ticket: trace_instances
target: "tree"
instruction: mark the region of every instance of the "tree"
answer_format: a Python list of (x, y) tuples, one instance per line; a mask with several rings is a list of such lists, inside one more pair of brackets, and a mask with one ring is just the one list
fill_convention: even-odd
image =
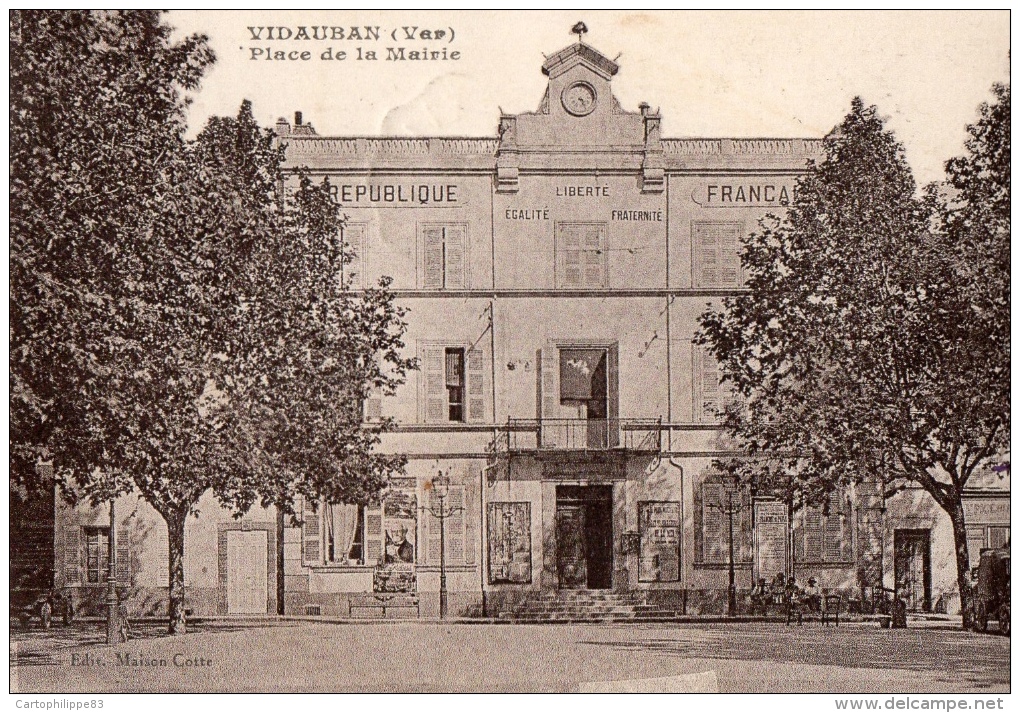
[[(12, 492), (47, 487), (36, 478), (38, 462), (48, 458), (55, 428), (72, 421), (98, 423), (103, 394), (114, 388), (107, 365), (132, 356), (133, 343), (111, 338), (110, 324), (120, 324), (132, 310), (117, 276), (131, 273), (130, 259), (123, 248), (146, 223), (145, 214), (165, 183), (165, 172), (181, 141), (185, 124), (185, 92), (195, 88), (213, 56), (203, 35), (170, 42), (171, 29), (157, 11), (12, 11), (11, 18), (10, 383), (10, 463)], [(95, 467), (103, 468), (116, 458), (116, 448), (97, 447), (89, 454)], [(91, 404), (91, 411), (76, 410), (72, 401)]]
[(703, 313), (700, 338), (720, 360), (724, 378), (733, 383), (742, 404), (727, 416), (726, 427), (751, 456), (744, 474), (767, 481), (776, 476), (775, 468), (760, 467), (763, 460), (793, 473), (811, 500), (848, 483), (879, 480), (890, 494), (911, 484), (920, 485), (949, 516), (953, 526), (962, 610), (969, 626), (972, 610), (962, 493), (973, 471), (996, 453), (1008, 423), (1008, 401), (968, 380), (984, 368), (988, 347), (977, 330), (959, 328), (957, 320), (969, 307), (970, 295), (956, 288), (955, 262), (934, 219), (936, 202), (931, 192), (919, 196), (899, 144), (872, 107), (855, 98), (850, 114), (824, 142), (825, 158), (799, 181), (795, 198), (785, 218), (768, 217), (744, 243), (740, 260), (747, 276), (747, 293), (726, 300), (722, 310)]
[[(137, 274), (128, 288), (137, 310), (130, 330), (145, 350), (119, 374), (117, 391), (108, 397), (105, 410), (117, 415), (120, 431), (117, 463), (109, 469), (122, 491), (136, 489), (167, 521), (170, 633), (184, 633), (184, 529), (203, 494), (211, 490), (221, 504), (241, 514), (257, 503), (293, 513), (296, 495), (336, 501), (366, 501), (384, 486), (388, 474), (403, 467), (402, 459), (373, 453), (384, 424), (362, 429), (361, 405), (370, 388), (393, 389), (413, 363), (401, 357), (403, 321), (385, 285), (356, 296), (337, 278), (353, 253), (338, 241), (342, 218), (326, 184), (314, 184), (304, 176), (283, 196), (282, 156), (271, 132), (258, 128), (246, 101), (236, 119), (213, 118), (193, 142), (189, 142), (169, 176), (168, 188), (138, 253)], [(80, 461), (73, 470), (79, 490), (89, 493), (106, 491), (111, 487)], [(92, 431), (70, 430), (59, 434), (69, 448), (91, 443)], [(57, 462), (66, 462), (70, 455), (62, 449)]]
[(246, 102), (236, 118), (213, 118), (195, 140), (184, 141), (184, 89), (194, 87), (212, 57), (201, 37), (173, 46), (159, 13), (41, 13), (24, 16), (16, 66), (21, 95), (42, 96), (11, 107), (16, 121), (12, 236), (12, 442), (26, 463), (49, 457), (69, 496), (97, 503), (137, 491), (168, 523), (169, 632), (185, 633), (183, 564), (185, 523), (206, 491), (239, 515), (258, 502), (292, 513), (296, 495), (362, 501), (377, 493), (402, 459), (373, 453), (383, 424), (362, 429), (360, 404), (370, 389), (391, 390), (414, 363), (401, 357), (403, 322), (386, 284), (357, 296), (336, 279), (354, 255), (336, 239), (343, 220), (327, 186), (303, 178), (285, 190), (280, 151), (271, 132), (258, 128)]

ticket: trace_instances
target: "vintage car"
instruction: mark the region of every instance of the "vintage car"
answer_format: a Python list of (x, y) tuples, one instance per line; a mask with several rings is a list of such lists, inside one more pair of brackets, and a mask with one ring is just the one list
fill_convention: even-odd
[(979, 631), (988, 632), (988, 621), (993, 618), (998, 620), (999, 631), (1006, 636), (1010, 634), (1010, 549), (982, 549), (979, 565), (976, 569), (975, 606), (975, 624)]

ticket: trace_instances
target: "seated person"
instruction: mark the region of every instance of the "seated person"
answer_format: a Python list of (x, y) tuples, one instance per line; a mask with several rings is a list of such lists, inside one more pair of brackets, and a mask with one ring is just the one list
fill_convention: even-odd
[(771, 587), (773, 602), (777, 604), (781, 603), (786, 595), (787, 584), (785, 575), (781, 572), (774, 577)]
[(760, 578), (751, 589), (751, 601), (752, 611), (760, 610), (764, 613), (767, 606), (770, 591), (766, 583), (765, 578)]
[(808, 579), (808, 584), (803, 593), (805, 601), (809, 609), (814, 612), (821, 612), (821, 591), (817, 585), (817, 579), (813, 577)]

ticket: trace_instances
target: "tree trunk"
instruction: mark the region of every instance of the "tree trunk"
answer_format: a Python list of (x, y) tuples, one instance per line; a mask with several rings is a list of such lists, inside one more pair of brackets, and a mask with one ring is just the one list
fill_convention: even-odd
[(964, 629), (971, 629), (974, 625), (974, 601), (971, 583), (969, 558), (964, 513), (961, 501), (957, 498), (949, 512), (953, 526), (954, 542), (956, 558), (958, 587), (960, 596), (960, 603)]
[(168, 526), (168, 545), (169, 619), (168, 634), (173, 635), (182, 635), (186, 633), (185, 607), (184, 559), (184, 534), (186, 518), (186, 514), (174, 514), (173, 517), (165, 518)]

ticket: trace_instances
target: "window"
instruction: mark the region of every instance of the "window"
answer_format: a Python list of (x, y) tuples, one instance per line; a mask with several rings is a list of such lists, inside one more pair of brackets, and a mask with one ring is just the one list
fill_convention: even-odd
[(989, 546), (996, 549), (1008, 547), (1010, 544), (1010, 526), (989, 526)]
[(729, 518), (732, 510), (734, 563), (749, 564), (752, 560), (752, 505), (748, 491), (739, 489), (727, 483), (709, 481), (701, 484), (700, 491), (700, 507), (696, 507), (696, 516), (700, 518), (696, 532), (700, 537), (700, 563), (722, 565), (729, 563)]
[(560, 288), (599, 288), (608, 287), (606, 235), (605, 225), (600, 223), (558, 223), (555, 248), (556, 258), (556, 285)]
[(465, 350), (461, 348), (446, 348), (445, 353), (445, 378), (448, 400), (448, 421), (453, 422), (464, 422), (464, 390), (465, 384), (464, 365), (465, 359), (464, 354)]
[(714, 288), (729, 287), (738, 287), (741, 283), (741, 273), (739, 256), (741, 224), (733, 222), (695, 222), (692, 227), (693, 259), (693, 286)]
[(350, 289), (355, 290), (365, 288), (367, 284), (364, 274), (367, 262), (366, 257), (367, 244), (366, 235), (366, 228), (365, 224), (348, 223), (341, 230), (341, 239), (345, 253), (349, 253), (349, 261), (344, 264), (342, 268), (344, 284)]
[(485, 408), (485, 360), (481, 349), (457, 345), (423, 344), (419, 351), (421, 370), (419, 378), (422, 386), (420, 397), (422, 406), (421, 413), (425, 423), (445, 423), (484, 422), (486, 417)]
[(844, 563), (852, 560), (852, 532), (850, 510), (842, 493), (831, 493), (827, 506), (810, 506), (803, 509), (800, 516), (800, 527), (794, 532), (795, 554), (797, 563)]
[(86, 527), (84, 530), (86, 550), (86, 582), (90, 584), (98, 584), (106, 581), (109, 573), (109, 527)]
[(366, 507), (362, 505), (339, 504), (324, 506), (325, 526), (325, 559), (326, 563), (345, 564), (364, 564), (365, 522)]
[(467, 235), (466, 224), (439, 225), (429, 224), (421, 227), (421, 284), (424, 289), (463, 289), (467, 287)]
[(392, 478), (385, 500), (378, 504), (321, 504), (316, 508), (312, 508), (312, 501), (306, 501), (302, 514), (305, 563), (309, 565), (323, 564), (384, 566), (393, 565), (399, 568), (415, 564), (418, 555), (416, 544), (418, 509), (414, 478)]
[(538, 368), (538, 417), (542, 422), (539, 437), (541, 448), (611, 448), (619, 446), (619, 350), (617, 344), (580, 343), (566, 344), (548, 342), (537, 354)]
[(701, 423), (716, 423), (721, 422), (726, 403), (732, 394), (721, 382), (722, 375), (717, 360), (707, 347), (693, 345), (693, 381), (694, 391), (693, 414), (695, 421)]
[(990, 548), (998, 549), (1010, 546), (1010, 527), (1001, 525), (967, 524), (967, 533), (968, 554), (970, 559), (971, 567), (978, 567), (980, 560), (981, 549)]

